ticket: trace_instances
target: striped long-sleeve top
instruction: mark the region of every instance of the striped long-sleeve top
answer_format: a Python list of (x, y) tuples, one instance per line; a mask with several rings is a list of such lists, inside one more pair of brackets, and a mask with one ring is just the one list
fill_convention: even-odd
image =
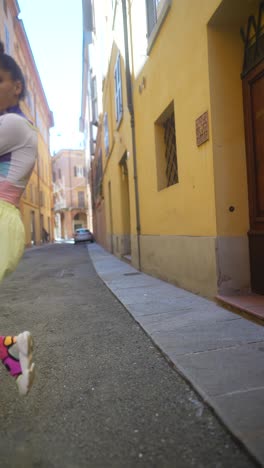
[(31, 174), (35, 164), (37, 153), (37, 130), (25, 117), (18, 106), (9, 109), (5, 114), (0, 116), (0, 199), (17, 206)]

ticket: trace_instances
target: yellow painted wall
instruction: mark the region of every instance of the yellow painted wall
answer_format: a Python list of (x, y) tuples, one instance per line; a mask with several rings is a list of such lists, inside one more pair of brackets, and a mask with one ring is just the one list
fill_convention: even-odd
[[(142, 13), (144, 8), (141, 0), (129, 1), (132, 76), (134, 105), (141, 228), (141, 265), (143, 270), (198, 293), (213, 297), (217, 291), (230, 291), (247, 290), (250, 286), (247, 234), (249, 225), (248, 214), (248, 197), (242, 90), (240, 75), (243, 62), (243, 43), (240, 36), (240, 27), (246, 24), (247, 18), (257, 10), (258, 1), (243, 2), (239, 0), (163, 1), (170, 7), (149, 53), (145, 31), (138, 26), (147, 20)], [(127, 107), (124, 65), (122, 69), (124, 115), (120, 127), (116, 129), (115, 118), (114, 68), (118, 49), (123, 54), (123, 46), (114, 42), (104, 85), (103, 110), (108, 112), (109, 121), (110, 155), (103, 157), (104, 173), (104, 188), (107, 232), (117, 236), (127, 234), (128, 229), (124, 213), (129, 212), (124, 207), (124, 187), (118, 164), (126, 149), (130, 154), (128, 161), (130, 216), (130, 232), (132, 244), (132, 263), (136, 264), (137, 239), (130, 117)], [(157, 163), (157, 121), (167, 108), (172, 105), (175, 113), (178, 170), (179, 182), (167, 188), (162, 188), (159, 173), (161, 164)], [(198, 147), (196, 141), (196, 119), (207, 111), (209, 118), (209, 140)], [(109, 183), (111, 183), (111, 210), (109, 196)]]
[[(108, 73), (104, 83), (103, 104), (104, 112), (108, 112), (109, 142), (109, 153), (107, 157), (103, 149), (103, 169), (104, 173), (103, 184), (103, 190), (106, 206), (106, 226), (108, 236), (111, 232), (109, 189), (109, 182), (111, 182), (112, 206), (112, 233), (116, 235), (125, 235), (136, 230), (135, 223), (134, 194), (133, 175), (132, 152), (130, 117), (129, 111), (127, 107), (126, 86), (124, 63), (124, 59), (122, 53), (114, 42), (110, 59)], [(121, 52), (121, 64), (123, 99), (123, 116), (119, 126), (117, 127), (115, 112), (114, 68), (116, 63), (117, 54)], [(125, 182), (119, 162), (127, 150), (129, 159), (127, 160), (129, 193), (130, 206), (126, 208), (127, 200), (124, 199), (126, 192)], [(103, 140), (104, 136), (102, 131), (102, 147), (104, 148)]]
[[(29, 247), (31, 243), (31, 235), (32, 225), (30, 219), (30, 214), (33, 210), (35, 214), (35, 240), (38, 245), (42, 240), (42, 235), (40, 225), (40, 218), (43, 214), (43, 226), (50, 235), (50, 240), (53, 240), (54, 236), (53, 231), (54, 231), (52, 211), (52, 195), (51, 172), (51, 162), (49, 148), (40, 131), (38, 129), (38, 156), (33, 173), (32, 174), (20, 203), (20, 208), (23, 222), (25, 227), (26, 243)], [(23, 111), (31, 117), (25, 103), (22, 103)], [(46, 130), (48, 133), (48, 122), (46, 125)], [(42, 192), (42, 201), (41, 199), (40, 192)]]
[[(172, 2), (171, 8), (147, 60), (135, 82), (134, 90), (136, 125), (136, 135), (142, 228), (142, 234), (210, 236), (216, 235), (215, 199), (213, 176), (212, 142), (211, 127), (209, 141), (198, 148), (196, 144), (195, 121), (204, 111), (210, 111), (207, 40), (207, 23), (214, 10), (220, 2), (205, 1)], [(157, 181), (154, 123), (172, 101), (174, 102), (176, 130), (179, 183), (158, 192)], [(141, 94), (138, 90), (144, 76), (146, 85)], [(136, 24), (134, 24), (134, 34), (136, 34)]]
[(40, 178), (40, 189), (43, 194), (43, 203), (41, 207), (41, 214), (43, 214), (44, 224), (44, 228), (48, 231), (50, 235), (50, 239), (54, 238), (53, 218), (52, 209), (52, 191), (51, 168), (51, 159), (48, 147), (41, 134), (39, 136), (39, 156)]
[(35, 235), (36, 243), (39, 243), (41, 238), (40, 231), (40, 213), (38, 201), (38, 181), (37, 172), (35, 168), (28, 183), (22, 198), (21, 197), (20, 206), (22, 220), (24, 224), (25, 232), (25, 244), (30, 247), (31, 243), (31, 212), (34, 212), (35, 220)]
[[(244, 44), (239, 33), (241, 26), (246, 30), (248, 17), (254, 13), (256, 19), (258, 15), (258, 0), (253, 0), (249, 5), (238, 1), (232, 2), (224, 0), (208, 25), (208, 50), (212, 124), (214, 171), (216, 202), (217, 232), (219, 236), (237, 236), (246, 235), (249, 228), (248, 193), (245, 145), (244, 118), (242, 84), (241, 76), (244, 54)], [(230, 207), (234, 207), (234, 211), (229, 211)]]
[(218, 235), (227, 236), (236, 236), (246, 234), (249, 227), (248, 210), (248, 196), (246, 162), (242, 86), (240, 76), (243, 59), (243, 44), (237, 32), (224, 29), (209, 28), (208, 34), (212, 114), (214, 171), (216, 202), (217, 230)]

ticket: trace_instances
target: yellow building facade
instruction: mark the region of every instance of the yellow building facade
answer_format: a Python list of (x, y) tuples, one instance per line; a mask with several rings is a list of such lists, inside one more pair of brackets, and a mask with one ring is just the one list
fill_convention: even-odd
[(10, 0), (0, 3), (1, 18), (0, 23), (0, 35), (1, 39), (5, 45), (5, 50), (9, 55), (13, 56), (20, 66), (26, 79), (27, 92), (25, 100), (21, 104), (21, 109), (34, 124), (38, 129), (38, 152), (36, 164), (20, 203), (20, 210), (25, 229), (26, 239), (26, 245), (29, 246), (43, 242), (43, 227), (49, 234), (49, 240), (53, 239), (52, 196), (51, 162), (49, 144), (49, 130), (53, 125), (53, 117), (48, 105), (46, 98), (22, 21), (18, 17), (20, 11), (18, 2), (14, 0)]
[[(106, 202), (106, 245), (110, 251), (120, 256), (131, 256), (131, 234), (135, 228), (135, 218), (133, 206), (134, 193), (133, 188), (133, 178), (132, 153), (131, 129), (130, 124), (130, 115), (127, 103), (127, 97), (123, 85), (125, 82), (125, 77), (124, 60), (116, 44), (113, 44), (112, 52), (110, 57), (109, 70), (107, 77), (104, 83), (103, 94), (103, 107), (104, 111), (103, 126), (103, 169), (104, 173), (103, 182), (103, 192)], [(116, 81), (118, 78), (120, 82), (119, 93), (119, 101), (116, 97)]]
[(262, 80), (264, 54), (261, 54), (263, 5), (260, 1), (210, 0), (179, 2), (172, 0), (128, 1), (114, 2), (109, 37), (113, 42), (103, 89), (103, 105), (104, 127), (102, 135), (103, 159), (103, 189), (106, 217), (106, 238), (108, 249), (120, 257), (131, 255), (132, 264), (148, 273), (169, 281), (183, 288), (208, 297), (252, 291), (264, 295), (264, 285), (261, 270), (264, 260), (264, 152), (263, 134), (264, 84)]

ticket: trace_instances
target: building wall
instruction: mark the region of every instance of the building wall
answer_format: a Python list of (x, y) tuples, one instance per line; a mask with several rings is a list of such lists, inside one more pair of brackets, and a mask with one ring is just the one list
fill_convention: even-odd
[(10, 0), (6, 2), (6, 12), (4, 8), (4, 2), (0, 0), (0, 36), (5, 45), (6, 52), (13, 56), (20, 66), (26, 79), (27, 93), (25, 100), (21, 104), (22, 110), (38, 129), (38, 155), (35, 167), (26, 189), (20, 203), (20, 208), (25, 229), (26, 241), (26, 245), (38, 244), (42, 242), (42, 226), (49, 232), (51, 241), (53, 239), (52, 206), (51, 167), (49, 144), (49, 129), (53, 124), (53, 118), (46, 99), (38, 72), (34, 60), (22, 21), (18, 19), (19, 10), (18, 3), (14, 0)]
[[(206, 24), (213, 11), (211, 2), (202, 1), (202, 5), (194, 2), (172, 2), (159, 32), (147, 58), (148, 43), (144, 40), (145, 50), (140, 62), (138, 47), (133, 48), (133, 61), (135, 65), (134, 100), (141, 225), (141, 264), (144, 271), (173, 282), (183, 287), (205, 295), (215, 294), (216, 290), (217, 274), (215, 252), (215, 237), (217, 231), (215, 213), (215, 197), (213, 173), (212, 138), (198, 148), (196, 144), (195, 120), (208, 110), (210, 122), (210, 102)], [(169, 105), (174, 109), (175, 119), (178, 172), (179, 183), (161, 189), (159, 180), (161, 170), (158, 152), (159, 128), (157, 123)], [(132, 47), (138, 41), (137, 34), (138, 29), (136, 19), (144, 8), (141, 2), (131, 2), (132, 28)], [(220, 2), (213, 2), (215, 9)], [(146, 27), (141, 34), (146, 36)]]
[(89, 182), (91, 186), (92, 192), (92, 200), (93, 226), (93, 233), (97, 242), (106, 248), (107, 246), (106, 220), (105, 213), (105, 198), (103, 184), (103, 152), (102, 145), (103, 147), (102, 136), (102, 114), (99, 118), (99, 122), (94, 157), (91, 163), (90, 171), (89, 176)]
[[(216, 236), (215, 203), (213, 176), (212, 138), (198, 149), (196, 145), (195, 128), (195, 120), (210, 107), (207, 47), (207, 33), (205, 25), (208, 18), (208, 8), (203, 8), (194, 2), (182, 3), (172, 2), (171, 8), (150, 54), (149, 58), (134, 84), (135, 92), (134, 96), (136, 120), (136, 128), (138, 155), (138, 169), (141, 199), (142, 235), (173, 235)], [(157, 177), (155, 135), (155, 122), (172, 101), (175, 109), (176, 135), (179, 183), (159, 191), (157, 185)], [(145, 89), (141, 94), (138, 89), (144, 75), (146, 83)], [(186, 38), (183, 48), (174, 48), (174, 44), (180, 44), (182, 36)], [(200, 85), (194, 87), (194, 80)]]
[[(113, 44), (107, 76), (104, 83), (103, 96), (103, 108), (108, 116), (109, 150), (107, 154), (103, 144), (103, 167), (104, 171), (103, 188), (105, 198), (106, 214), (107, 248), (117, 255), (121, 256), (130, 252), (130, 246), (126, 239), (130, 238), (131, 232), (136, 231), (133, 201), (134, 200), (133, 189), (133, 167), (131, 155), (132, 155), (132, 148), (130, 118), (127, 102), (126, 90), (125, 85), (126, 81), (124, 63), (124, 54), (121, 41), (118, 46), (115, 42)], [(120, 55), (121, 63), (122, 98), (123, 104), (123, 111), (121, 120), (118, 124), (116, 120), (115, 97), (115, 68), (118, 55)], [(126, 159), (127, 175), (124, 174), (124, 167), (121, 160)]]
[(55, 229), (56, 233), (56, 237), (68, 239), (73, 237), (75, 227), (88, 227), (88, 204), (87, 181), (87, 170), (84, 150), (72, 150), (66, 149), (58, 152), (52, 159), (53, 194), (54, 198), (54, 214), (56, 219), (56, 215), (60, 217), (59, 226), (56, 220), (57, 229)]
[[(223, 292), (248, 289), (250, 285), (247, 236), (248, 224), (248, 210), (244, 126), (243, 121), (242, 92), (240, 76), (243, 60), (243, 46), (239, 31), (250, 12), (248, 6), (242, 13), (236, 2), (181, 2), (173, 2), (146, 61), (142, 63), (134, 83), (134, 94), (139, 183), (140, 193), (142, 266), (145, 271), (173, 282), (183, 287), (207, 296), (214, 296), (218, 290)], [(157, 173), (155, 122), (172, 101), (175, 113), (179, 183), (162, 190), (158, 190)], [(196, 146), (195, 120), (207, 110), (209, 117), (209, 140), (201, 146)], [(139, 2), (132, 2), (132, 36), (137, 36), (137, 24), (133, 20), (138, 14)], [(229, 20), (236, 4), (236, 22)], [(221, 17), (222, 31), (215, 17)], [(217, 13), (223, 4), (224, 12)], [(139, 63), (136, 57), (133, 63)], [(229, 211), (234, 206), (236, 211)], [(210, 21), (213, 16), (215, 24)]]
[(246, 27), (247, 20), (250, 15), (257, 14), (258, 2), (252, 2), (250, 6), (237, 1), (229, 2), (223, 1), (210, 19), (207, 30), (211, 109), (211, 120), (213, 143), (214, 177), (216, 204), (217, 240), (217, 261), (218, 291), (225, 293), (246, 291), (250, 289), (250, 276), (248, 238), (249, 220), (248, 191), (245, 144), (243, 103), (241, 75), (244, 52), (244, 45), (238, 33), (241, 27)]
[[(128, 107), (125, 70), (125, 53), (123, 35), (122, 2), (114, 2), (113, 30), (108, 33), (108, 41), (112, 41), (112, 48), (104, 81), (102, 115), (108, 114), (109, 152), (105, 148), (103, 127), (101, 140), (103, 159), (103, 184), (107, 248), (118, 256), (125, 255), (129, 239), (133, 265), (139, 266), (138, 240), (140, 245), (141, 267), (144, 271), (202, 295), (213, 297), (218, 293), (235, 293), (250, 290), (249, 258), (247, 232), (249, 227), (248, 198), (242, 89), (240, 76), (243, 62), (243, 43), (240, 36), (240, 27), (245, 25), (249, 16), (257, 12), (259, 1), (243, 2), (236, 0), (210, 0), (179, 2), (172, 0), (162, 0), (159, 5), (159, 17), (154, 31), (148, 37), (145, 1), (135, 0), (126, 2), (128, 14), (128, 29), (135, 130), (135, 147), (132, 140), (131, 116)], [(165, 161), (161, 159), (160, 152), (164, 149), (162, 121), (174, 109), (177, 147), (178, 182), (168, 187), (164, 186), (165, 174)], [(115, 117), (115, 65), (119, 53), (121, 58), (123, 113), (122, 121), (117, 124)], [(208, 116), (208, 137), (201, 145), (197, 141), (197, 122), (206, 112)], [(135, 181), (138, 176), (140, 225), (137, 227)], [(133, 155), (137, 162), (137, 175), (134, 170)], [(125, 154), (127, 175), (122, 165)]]

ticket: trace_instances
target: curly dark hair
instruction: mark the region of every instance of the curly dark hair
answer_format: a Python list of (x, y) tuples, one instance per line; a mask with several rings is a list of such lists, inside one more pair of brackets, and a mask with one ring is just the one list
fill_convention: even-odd
[(4, 52), (4, 46), (2, 42), (0, 40), (0, 69), (10, 72), (11, 76), (14, 81), (20, 81), (22, 85), (22, 90), (19, 96), (19, 100), (23, 100), (25, 98), (26, 94), (26, 88), (25, 79), (21, 69), (14, 59), (9, 55)]

